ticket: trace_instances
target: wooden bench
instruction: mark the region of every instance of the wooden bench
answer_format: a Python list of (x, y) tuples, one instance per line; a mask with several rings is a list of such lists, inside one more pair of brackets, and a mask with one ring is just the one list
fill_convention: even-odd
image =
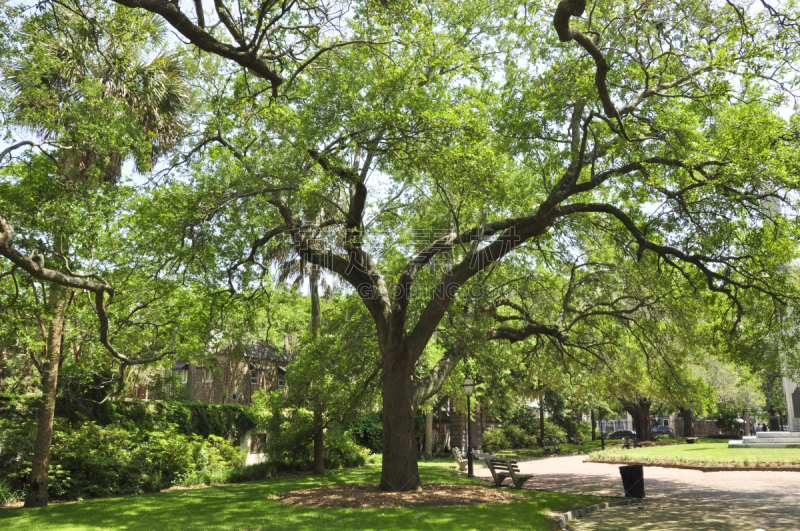
[[(562, 450), (561, 449), (557, 447), (557, 442), (555, 441), (544, 441), (544, 449), (545, 453), (558, 453)], [(548, 446), (552, 447), (553, 448), (548, 448)]]
[(641, 439), (635, 438), (623, 438), (622, 440), (623, 448), (628, 449), (632, 446), (635, 448), (641, 447)]
[(467, 467), (468, 463), (467, 459), (464, 458), (459, 447), (452, 448), (452, 452), (457, 463), (460, 471), (465, 471)]
[(533, 477), (532, 475), (528, 475), (520, 474), (517, 462), (506, 458), (496, 458), (489, 457), (484, 460), (492, 475), (495, 482), (496, 486), (501, 487), (505, 478), (511, 478), (515, 488), (520, 489), (525, 481)]

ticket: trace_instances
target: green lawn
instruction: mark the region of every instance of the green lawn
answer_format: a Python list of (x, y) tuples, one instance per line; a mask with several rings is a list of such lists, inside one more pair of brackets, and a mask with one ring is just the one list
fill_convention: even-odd
[[(543, 457), (550, 454), (546, 454), (542, 448), (538, 447), (532, 448), (514, 449), (502, 450), (496, 453), (498, 456), (516, 458), (530, 458)], [(569, 444), (559, 444), (557, 448), (561, 449), (561, 454), (566, 454), (578, 452), (592, 452), (601, 449), (601, 440), (593, 441), (585, 441), (583, 445)], [(613, 446), (622, 444), (618, 438), (613, 440), (605, 440), (606, 447)]]
[(625, 450), (619, 448), (592, 453), (591, 458), (630, 461), (717, 466), (733, 466), (800, 465), (800, 449), (792, 448), (767, 448), (763, 449), (749, 448), (728, 448), (726, 440), (703, 440), (693, 444), (680, 444), (665, 446), (658, 446)]
[[(79, 530), (166, 530), (189, 529), (247, 531), (280, 529), (305, 530), (355, 529), (364, 530), (440, 530), (447, 529), (472, 530), (551, 530), (555, 528), (550, 511), (561, 512), (606, 500), (602, 498), (555, 493), (523, 491), (524, 499), (506, 504), (479, 505), (463, 507), (371, 509), (311, 509), (284, 505), (268, 499), (279, 492), (325, 485), (380, 481), (380, 466), (373, 466), (331, 472), (324, 478), (308, 476), (275, 479), (145, 495), (88, 500), (69, 504), (58, 504), (39, 509), (0, 509), (0, 528), (11, 530), (39, 530), (56, 531)], [(423, 481), (487, 484), (481, 481), (451, 476), (450, 461), (440, 460), (429, 463), (419, 463)]]

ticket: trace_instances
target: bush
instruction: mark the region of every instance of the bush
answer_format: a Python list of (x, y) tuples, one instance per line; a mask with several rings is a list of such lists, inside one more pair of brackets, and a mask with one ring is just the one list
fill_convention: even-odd
[[(91, 421), (101, 426), (120, 425), (128, 429), (141, 429), (151, 431), (175, 431), (185, 435), (218, 436), (237, 443), (245, 433), (256, 426), (256, 414), (251, 407), (239, 405), (220, 405), (200, 403), (160, 402), (135, 400), (131, 401), (107, 401), (100, 403), (82, 398), (69, 386), (57, 398), (55, 416), (66, 419), (72, 424), (76, 424)], [(39, 402), (39, 397), (7, 395), (0, 395), (0, 418), (12, 423), (17, 423), (36, 420)]]
[(366, 413), (361, 415), (350, 425), (349, 430), (353, 433), (355, 441), (358, 445), (368, 448), (371, 452), (378, 453), (382, 452), (382, 434), (383, 430), (381, 413)]
[(485, 451), (492, 452), (504, 449), (529, 448), (536, 444), (535, 438), (527, 434), (519, 427), (515, 425), (507, 425), (502, 428), (485, 431), (483, 435), (483, 447)]
[[(129, 430), (119, 425), (103, 426), (90, 422), (74, 426), (63, 419), (56, 419), (50, 457), (48, 492), (54, 498), (77, 498), (152, 492), (177, 484), (216, 480), (225, 476), (225, 472), (241, 462), (240, 450), (221, 437), (211, 436), (207, 438), (185, 435), (172, 431)], [(15, 492), (21, 492), (30, 473), (36, 424), (30, 422), (18, 427), (7, 427), (0, 438), (2, 474), (6, 476)]]
[(574, 436), (579, 439), (583, 441), (587, 441), (591, 440), (591, 423), (586, 421), (579, 420), (575, 420), (573, 423), (573, 428)]
[(0, 479), (0, 506), (12, 503), (18, 501), (20, 497), (18, 492), (13, 489), (8, 481), (4, 479)]
[(492, 453), (501, 450), (510, 448), (509, 442), (505, 436), (503, 429), (492, 429), (483, 432), (483, 447), (484, 451)]
[(515, 425), (509, 425), (502, 428), (503, 432), (508, 443), (513, 448), (526, 448), (534, 446), (536, 442), (535, 438), (529, 435), (521, 428)]
[[(545, 441), (555, 441), (559, 443), (565, 443), (567, 440), (567, 435), (564, 429), (547, 417), (545, 420)], [(536, 444), (541, 444), (541, 440), (539, 438), (537, 432)]]

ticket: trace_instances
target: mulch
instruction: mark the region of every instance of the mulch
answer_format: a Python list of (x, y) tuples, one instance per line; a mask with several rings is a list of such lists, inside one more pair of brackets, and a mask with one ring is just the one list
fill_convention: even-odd
[(320, 487), (286, 492), (275, 496), (271, 499), (285, 504), (315, 508), (375, 508), (459, 506), (492, 503), (506, 503), (521, 499), (522, 495), (507, 490), (471, 485), (432, 483), (423, 483), (421, 491), (391, 492), (381, 491), (377, 483), (363, 483)]

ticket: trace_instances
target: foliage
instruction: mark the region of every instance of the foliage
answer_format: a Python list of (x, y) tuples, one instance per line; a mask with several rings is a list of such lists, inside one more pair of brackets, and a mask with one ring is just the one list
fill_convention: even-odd
[[(261, 390), (254, 394), (252, 408), (259, 414), (257, 426), (261, 429), (266, 430), (267, 436), (265, 452), (269, 455), (270, 459), (278, 463), (278, 469), (286, 471), (296, 471), (311, 470), (313, 466), (313, 446), (311, 435), (314, 429), (313, 412), (292, 405), (281, 390), (270, 393)], [(354, 443), (352, 433), (342, 430), (339, 426), (329, 427), (325, 434), (325, 452), (324, 459), (326, 469), (348, 467), (362, 466), (368, 462), (370, 454), (369, 450)]]
[(348, 430), (353, 434), (355, 442), (361, 446), (365, 447), (374, 453), (381, 453), (383, 427), (380, 413), (374, 412), (368, 412), (360, 415), (349, 425)]
[[(110, 400), (100, 403), (89, 398), (62, 393), (58, 397), (56, 404), (56, 417), (64, 419), (71, 423), (78, 423), (86, 421), (94, 422), (101, 426), (118, 425), (130, 430), (139, 429), (149, 431), (174, 430), (183, 435), (215, 436), (224, 438), (233, 443), (237, 443), (245, 433), (255, 427), (257, 417), (253, 409), (247, 406), (231, 404), (224, 405), (154, 401), (114, 401)], [(0, 395), (0, 411), (2, 418), (12, 423), (20, 421), (35, 421), (38, 411), (39, 397), (11, 395)]]
[[(194, 435), (188, 436), (172, 431), (150, 431), (117, 425), (101, 426), (93, 422), (72, 425), (63, 419), (57, 419), (50, 456), (48, 492), (52, 497), (65, 499), (151, 492), (200, 477), (211, 478), (241, 462), (240, 450), (223, 438), (212, 435), (206, 438)], [(6, 426), (0, 438), (0, 468), (19, 491), (30, 472), (36, 423), (27, 422), (22, 424)]]
[(495, 453), (499, 450), (507, 449), (512, 447), (506, 437), (503, 429), (492, 429), (484, 431), (483, 435), (482, 444), (483, 450), (491, 453)]
[[(567, 387), (572, 410), (599, 396), (648, 397), (687, 406), (707, 390), (689, 370), (692, 339), (703, 333), (743, 363), (759, 364), (758, 344), (780, 335), (782, 317), (797, 304), (798, 289), (785, 265), (797, 257), (798, 224), (776, 213), (779, 204), (796, 213), (798, 116), (783, 112), (796, 86), (797, 41), (781, 24), (797, 15), (791, 2), (784, 17), (729, 2), (680, 1), (666, 10), (661, 2), (600, 2), (581, 19), (585, 2), (542, 3), (426, 0), (418, 3), (367, 2), (335, 14), (303, 4), (254, 6), (249, 3), (217, 9), (221, 23), (205, 31), (202, 12), (181, 14), (190, 4), (169, 8), (176, 30), (204, 52), (179, 51), (191, 62), (196, 90), (187, 137), (163, 173), (142, 191), (97, 188), (65, 192), (56, 178), (64, 148), (48, 145), (10, 165), (0, 193), (0, 209), (11, 211), (25, 257), (42, 250), (47, 264), (65, 272), (54, 235), (70, 231), (73, 270), (106, 273), (117, 285), (117, 317), (138, 313), (139, 323), (166, 323), (180, 311), (139, 305), (139, 298), (171, 304), (177, 286), (199, 285), (212, 315), (237, 291), (255, 299), (265, 288), (277, 254), (322, 267), (343, 280), (368, 319), (359, 319), (356, 350), (334, 332), (311, 343), (297, 370), (298, 409), (329, 410), (333, 418), (353, 411), (352, 389), (370, 393), (379, 381), (394, 398), (384, 404), (386, 430), (413, 438), (413, 410), (455, 382), (447, 378), (466, 356), (491, 341), (515, 343), (489, 366), (498, 382), (517, 381), (526, 393)], [(98, 182), (112, 155), (140, 163), (157, 150), (134, 124), (147, 114), (124, 99), (94, 97), (146, 78), (111, 75), (106, 88), (93, 75), (57, 77), (77, 81), (79, 98), (37, 98), (41, 84), (75, 65), (97, 73), (92, 34), (111, 18), (111, 34), (160, 25), (161, 2), (137, 3), (137, 11), (67, 2), (74, 11), (60, 14), (66, 27), (97, 20), (97, 27), (76, 34), (87, 55), (46, 54), (63, 43), (44, 32), (41, 51), (34, 38), (21, 47), (32, 66), (19, 72), (25, 97), (8, 126), (24, 134), (46, 131), (103, 160), (86, 173)], [(387, 437), (385, 473), (414, 489), (418, 480), (409, 442)], [(42, 268), (19, 270), (28, 299)], [(436, 350), (428, 345), (442, 327), (452, 335)], [(139, 344), (136, 327), (122, 333), (117, 343)], [(58, 31), (58, 12), (44, 11), (40, 18)], [(122, 202), (133, 215), (120, 222), (114, 215)], [(711, 308), (704, 320), (679, 309)], [(135, 50), (125, 50), (120, 64), (134, 65)], [(684, 334), (681, 323), (695, 319), (700, 329)], [(91, 306), (81, 299), (73, 311), (91, 315)], [(10, 295), (17, 276), (0, 279)], [(329, 364), (328, 352), (353, 364)], [(468, 364), (484, 363), (491, 356), (478, 354)]]
[[(547, 418), (545, 420), (545, 441), (555, 441), (559, 443), (565, 443), (567, 440), (567, 435), (564, 429), (560, 426), (554, 422)], [(537, 442), (541, 442), (538, 439), (538, 434), (537, 437)]]
[(537, 440), (533, 437), (526, 434), (524, 430), (517, 426), (513, 425), (507, 425), (502, 428), (503, 433), (509, 445), (513, 448), (526, 448), (534, 445)]
[(0, 479), (0, 506), (13, 503), (17, 501), (20, 496), (18, 492), (12, 488), (11, 484), (8, 480), (3, 478), (4, 479)]
[(578, 439), (582, 441), (591, 441), (592, 433), (591, 426), (591, 422), (587, 421), (579, 420), (573, 420), (573, 430), (574, 436)]

